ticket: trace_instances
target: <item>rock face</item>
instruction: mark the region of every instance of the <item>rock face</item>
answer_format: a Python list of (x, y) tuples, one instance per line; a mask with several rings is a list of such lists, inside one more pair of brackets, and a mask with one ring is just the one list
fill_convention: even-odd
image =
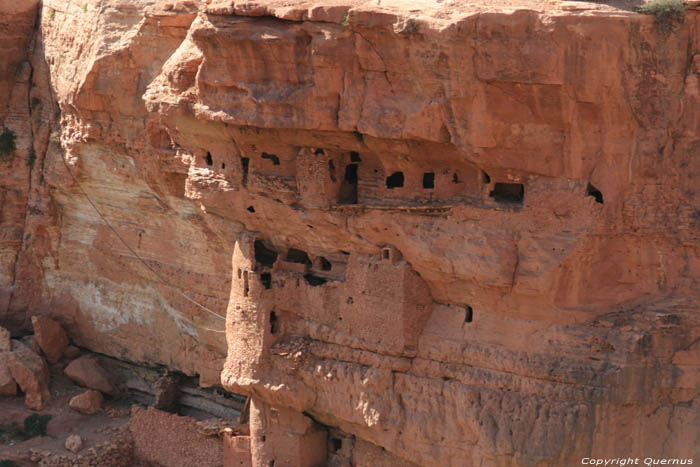
[[(26, 327), (28, 311), (57, 314), (78, 345), (107, 354), (172, 367), (210, 383), (227, 351), (221, 382), (227, 390), (251, 395), (251, 465), (552, 465), (575, 465), (584, 457), (700, 457), (700, 316), (697, 311), (700, 270), (700, 197), (695, 195), (700, 175), (700, 78), (699, 15), (694, 6), (670, 33), (660, 32), (652, 18), (612, 5), (528, 0), (459, 4), (432, 2), (232, 2), (105, 1), (98, 8), (90, 2), (45, 0), (29, 54), (31, 72), (3, 78), (15, 100), (7, 100), (21, 144), (0, 182), (12, 199), (3, 203), (1, 306), (14, 330)], [(35, 170), (16, 161), (36, 152)], [(31, 96), (41, 102), (31, 114)]]
[(41, 349), (49, 363), (57, 363), (63, 355), (69, 343), (68, 337), (60, 324), (51, 318), (36, 316), (31, 318), (35, 334), (34, 337), (38, 345)]
[[(30, 84), (34, 73), (31, 60), (39, 0), (30, 0), (18, 2), (11, 0), (0, 0), (0, 23), (2, 27), (0, 53), (0, 134), (11, 135), (14, 139), (15, 151), (7, 151), (3, 143), (0, 147), (0, 307), (3, 313), (0, 325), (15, 327), (26, 322), (26, 304), (31, 294), (38, 298), (36, 282), (30, 287), (18, 294), (18, 281), (25, 276), (20, 273), (19, 256), (24, 247), (28, 216), (33, 185), (32, 168), (28, 163), (33, 143), (33, 126), (30, 109), (30, 100), (33, 95)], [(35, 106), (37, 116), (41, 110)], [(36, 281), (36, 271), (32, 271)], [(44, 109), (50, 108), (45, 104)]]

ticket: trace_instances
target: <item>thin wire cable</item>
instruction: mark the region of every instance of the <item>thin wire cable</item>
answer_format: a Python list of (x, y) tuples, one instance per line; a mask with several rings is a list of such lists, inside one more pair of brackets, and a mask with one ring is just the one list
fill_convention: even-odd
[[(148, 270), (152, 272), (157, 279), (164, 285), (172, 289), (183, 298), (212, 315), (224, 320), (226, 320), (226, 317), (214, 311), (199, 303), (185, 294), (166, 280), (139, 255), (122, 237), (110, 223), (107, 219), (101, 212), (90, 198), (71, 170), (62, 153), (61, 158), (65, 167), (72, 179), (88, 202), (105, 224), (115, 235), (120, 241)], [(214, 332), (226, 332), (212, 329), (202, 328)], [(189, 320), (183, 314), (184, 320)], [(200, 326), (190, 321), (194, 326)]]

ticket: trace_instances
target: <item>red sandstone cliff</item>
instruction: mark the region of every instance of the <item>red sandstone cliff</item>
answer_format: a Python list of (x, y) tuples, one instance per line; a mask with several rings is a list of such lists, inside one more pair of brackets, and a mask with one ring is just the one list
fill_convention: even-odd
[[(11, 66), (3, 70), (0, 118), (19, 135), (16, 157), (2, 174), (0, 305), (4, 322), (19, 330), (33, 313), (51, 313), (63, 322), (75, 340), (90, 349), (131, 360), (165, 364), (213, 383), (228, 352), (221, 381), (228, 390), (251, 395), (252, 465), (500, 465), (574, 465), (584, 456), (700, 457), (700, 316), (698, 312), (700, 200), (695, 194), (699, 175), (700, 68), (698, 11), (689, 9), (683, 24), (666, 36), (648, 18), (625, 9), (582, 3), (423, 4), (319, 2), (165, 2), (46, 0), (34, 29), (34, 11), (2, 13), (2, 22), (15, 24)], [(227, 318), (225, 322), (187, 300), (182, 294)], [(38, 162), (26, 164), (33, 147)], [(108, 228), (85, 194), (114, 229)]]

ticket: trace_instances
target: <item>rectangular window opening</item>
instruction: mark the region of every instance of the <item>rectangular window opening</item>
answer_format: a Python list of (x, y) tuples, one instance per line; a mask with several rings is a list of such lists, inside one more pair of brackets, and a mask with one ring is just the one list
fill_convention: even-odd
[(358, 200), (358, 164), (354, 163), (346, 166), (345, 173), (339, 192), (338, 203), (341, 204), (357, 204)]
[(270, 314), (269, 318), (270, 326), (270, 331), (273, 335), (278, 333), (279, 331), (279, 321), (275, 311), (271, 311)]
[(246, 157), (241, 157), (242, 180), (242, 186), (245, 187), (247, 186), (248, 177), (249, 169), (249, 163), (250, 159)]
[(395, 172), (386, 179), (386, 187), (389, 189), (399, 188), (404, 186), (404, 176), (403, 172), (399, 171)]
[(260, 280), (265, 289), (271, 289), (272, 281), (271, 273), (262, 273), (260, 276)]

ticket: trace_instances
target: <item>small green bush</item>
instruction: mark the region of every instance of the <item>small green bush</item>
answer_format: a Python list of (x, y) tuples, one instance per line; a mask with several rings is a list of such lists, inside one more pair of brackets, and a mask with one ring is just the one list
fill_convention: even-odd
[(31, 102), (31, 109), (33, 110), (40, 105), (41, 102), (39, 98), (35, 97), (32, 97)]
[(0, 467), (17, 467), (17, 465), (14, 461), (7, 459), (3, 459), (5, 460), (0, 460)]
[(6, 127), (0, 135), (0, 160), (8, 160), (10, 155), (12, 155), (16, 148), (16, 138), (15, 133), (11, 130)]
[(52, 417), (50, 414), (33, 414), (24, 419), (24, 429), (25, 435), (29, 438), (40, 436), (47, 436), (47, 425)]
[(644, 14), (654, 15), (655, 19), (655, 23), (661, 32), (670, 32), (673, 28), (674, 24), (683, 22), (687, 7), (683, 0), (652, 0), (638, 7), (638, 12)]

